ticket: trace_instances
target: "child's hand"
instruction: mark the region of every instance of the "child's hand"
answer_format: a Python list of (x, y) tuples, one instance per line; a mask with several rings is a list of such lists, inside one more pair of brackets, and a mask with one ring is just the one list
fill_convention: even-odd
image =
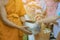
[(36, 15), (35, 18), (36, 22), (37, 21), (41, 19), (40, 15)]

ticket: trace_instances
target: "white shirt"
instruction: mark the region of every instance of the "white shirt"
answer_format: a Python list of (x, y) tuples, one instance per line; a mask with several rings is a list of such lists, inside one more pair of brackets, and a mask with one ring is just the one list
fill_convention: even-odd
[[(57, 20), (58, 24), (59, 25), (54, 25), (53, 31), (54, 33), (54, 37), (57, 38), (58, 34), (60, 31), (60, 19)], [(60, 3), (58, 3), (58, 7), (56, 12), (59, 17), (60, 15)]]

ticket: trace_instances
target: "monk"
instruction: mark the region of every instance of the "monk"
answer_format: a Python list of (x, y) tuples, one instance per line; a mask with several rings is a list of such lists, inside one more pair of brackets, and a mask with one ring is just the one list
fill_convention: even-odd
[(0, 0), (0, 40), (23, 40), (23, 33), (30, 34), (32, 33), (26, 29), (27, 27), (23, 25), (23, 21), (21, 19), (22, 16), (24, 16), (25, 12), (23, 5), (22, 0)]

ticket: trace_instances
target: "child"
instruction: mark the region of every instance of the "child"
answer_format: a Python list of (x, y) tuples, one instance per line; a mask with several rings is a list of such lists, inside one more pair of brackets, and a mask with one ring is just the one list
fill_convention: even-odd
[[(37, 21), (41, 19), (42, 19), (45, 14), (44, 12), (46, 11), (43, 9), (42, 8), (37, 2), (33, 1), (31, 2), (30, 2), (26, 5), (25, 6), (26, 12), (25, 19), (28, 20)], [(38, 34), (40, 31), (40, 27), (38, 26), (40, 26), (37, 22), (33, 23), (31, 23), (25, 22), (26, 27), (27, 26), (31, 26), (29, 27), (33, 29), (31, 30), (33, 34), (32, 35), (28, 35), (29, 39), (30, 40), (36, 40), (35, 36), (34, 35)], [(43, 14), (44, 14), (44, 15), (43, 16)]]
[[(59, 24), (54, 24), (53, 33), (54, 31), (54, 38), (55, 36), (56, 40), (60, 40), (60, 20), (59, 18), (56, 22)], [(56, 13), (57, 16), (60, 16), (60, 0), (56, 0), (54, 1), (58, 2)]]
[[(29, 4), (27, 4), (29, 7), (28, 6), (26, 10), (27, 10), (27, 14), (25, 15), (25, 18), (26, 20), (32, 20), (35, 21), (34, 17), (35, 17), (35, 7), (37, 6), (34, 4), (35, 2), (30, 2)], [(40, 28), (39, 25), (36, 22), (35, 23), (31, 23), (30, 24), (26, 22), (25, 24), (28, 26), (30, 26), (30, 28), (32, 28), (32, 30), (31, 31), (33, 31), (32, 33), (33, 33), (32, 35), (28, 35), (29, 40), (35, 40), (34, 34), (39, 33), (40, 32)], [(34, 28), (35, 26), (36, 28)], [(37, 30), (37, 28), (39, 29)], [(32, 4), (31, 3), (32, 3)], [(37, 26), (37, 27), (36, 26)], [(35, 30), (36, 30), (36, 31)], [(34, 31), (35, 31), (35, 32)], [(37, 32), (38, 31), (38, 32)]]

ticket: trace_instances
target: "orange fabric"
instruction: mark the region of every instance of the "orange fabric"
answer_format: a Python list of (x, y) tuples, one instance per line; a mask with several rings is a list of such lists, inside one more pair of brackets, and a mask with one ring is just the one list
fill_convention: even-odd
[[(24, 15), (25, 13), (25, 9), (24, 11), (22, 0), (9, 0), (8, 4), (5, 6), (7, 13), (7, 18), (12, 22), (20, 26), (22, 26), (22, 23), (20, 19), (18, 18)], [(10, 27), (4, 24), (2, 20), (1, 19), (0, 17), (0, 40), (23, 40), (23, 32), (15, 28)]]

